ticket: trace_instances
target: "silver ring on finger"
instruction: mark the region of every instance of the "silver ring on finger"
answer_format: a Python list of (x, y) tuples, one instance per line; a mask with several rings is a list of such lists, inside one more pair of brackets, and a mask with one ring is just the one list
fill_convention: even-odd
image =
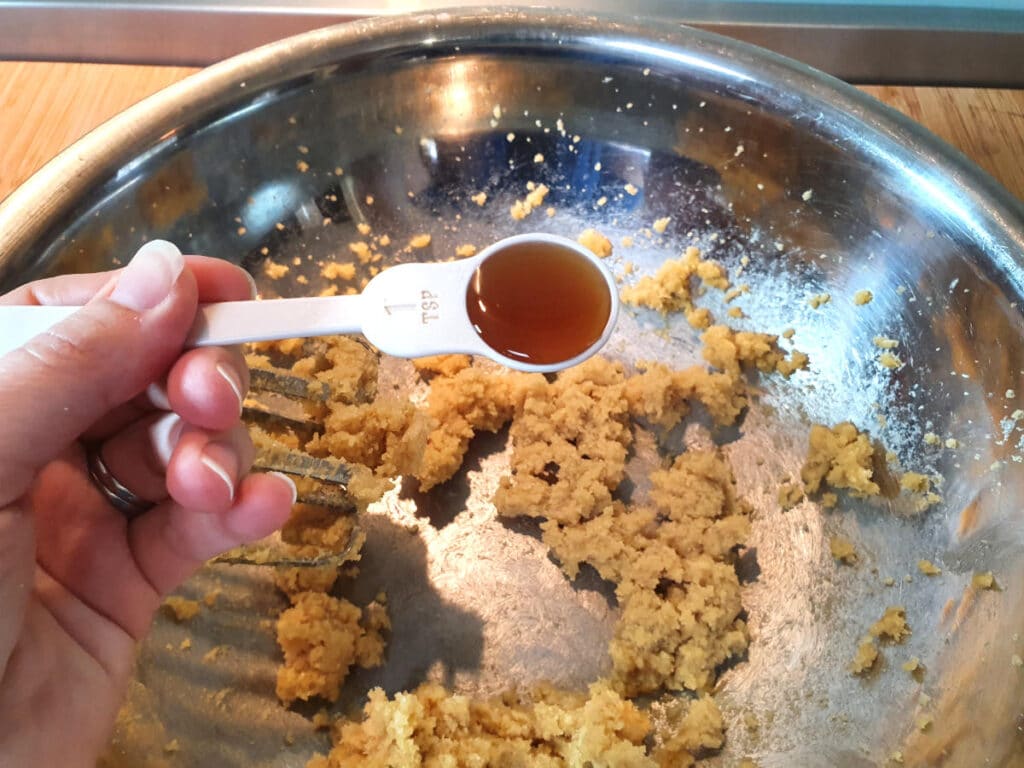
[(89, 477), (93, 484), (103, 495), (110, 504), (127, 518), (131, 519), (148, 511), (153, 508), (155, 504), (140, 497), (129, 489), (115, 477), (102, 458), (101, 445), (97, 443), (86, 446), (86, 461)]

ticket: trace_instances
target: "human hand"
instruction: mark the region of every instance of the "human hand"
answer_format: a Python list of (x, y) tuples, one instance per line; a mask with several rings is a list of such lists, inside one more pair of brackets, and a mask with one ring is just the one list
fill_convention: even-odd
[[(271, 533), (285, 522), (295, 497), (294, 484), (281, 474), (248, 474), (254, 452), (239, 418), (249, 375), (240, 352), (220, 347), (181, 351), (200, 302), (251, 299), (254, 284), (245, 272), (223, 261), (182, 255), (166, 242), (145, 245), (125, 269), (109, 273), (57, 277), (27, 285), (1, 298), (3, 304), (86, 305), (70, 318), (0, 360), (0, 766), (92, 766), (107, 740), (133, 664), (136, 643), (146, 632), (162, 598), (213, 555)], [(91, 482), (86, 466), (84, 444), (96, 445), (112, 474), (133, 493), (156, 506), (128, 521)]]

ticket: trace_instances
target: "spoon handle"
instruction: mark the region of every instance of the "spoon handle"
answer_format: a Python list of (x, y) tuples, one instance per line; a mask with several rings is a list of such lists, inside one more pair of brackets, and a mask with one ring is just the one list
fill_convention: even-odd
[[(362, 329), (363, 296), (320, 297), (212, 303), (200, 306), (195, 323), (186, 342), (189, 347), (238, 344), (253, 341), (263, 341), (323, 335), (360, 333)], [(0, 356), (22, 345), (75, 313), (80, 307), (0, 306)]]
[(250, 301), (224, 302), (201, 306), (186, 345), (198, 347), (327, 335), (360, 333), (362, 329), (360, 317), (364, 301), (361, 295), (352, 296), (312, 297)]

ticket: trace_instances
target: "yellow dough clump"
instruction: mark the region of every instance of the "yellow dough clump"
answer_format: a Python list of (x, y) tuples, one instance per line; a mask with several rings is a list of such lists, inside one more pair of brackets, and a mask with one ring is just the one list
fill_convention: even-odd
[[(741, 613), (740, 588), (732, 553), (748, 537), (750, 508), (736, 496), (731, 469), (717, 453), (699, 452), (679, 456), (672, 468), (653, 475), (653, 514), (641, 508), (623, 516), (616, 531), (614, 512), (607, 535), (587, 529), (574, 546), (546, 534), (545, 539), (559, 558), (585, 556), (604, 577), (617, 582), (616, 593), (623, 609), (610, 648), (613, 664), (613, 682), (629, 696), (663, 689), (705, 691), (713, 686), (717, 666), (746, 650), (749, 638)], [(638, 526), (650, 523), (645, 531)], [(630, 532), (634, 538), (622, 540)]]
[(181, 623), (189, 621), (197, 615), (200, 611), (200, 605), (197, 601), (177, 596), (167, 596), (162, 605), (165, 613), (171, 617), (175, 622)]
[(337, 700), (341, 685), (353, 666), (372, 668), (382, 664), (384, 645), (383, 633), (391, 628), (385, 607), (376, 601), (361, 609), (349, 601), (336, 598), (322, 592), (309, 591), (294, 596), (292, 606), (281, 613), (277, 623), (277, 641), (284, 654), (284, 662), (278, 670), (276, 689), (279, 699), (286, 704), (298, 699), (306, 701), (316, 695), (332, 702)]
[(818, 424), (812, 426), (809, 438), (809, 453), (800, 473), (808, 493), (815, 493), (827, 485), (835, 489), (848, 489), (855, 496), (873, 496), (881, 493), (881, 488), (873, 479), (875, 450), (868, 435), (860, 432), (851, 422), (843, 422), (832, 428)]
[(723, 373), (716, 373), (697, 366), (677, 371), (659, 363), (644, 363), (640, 365), (641, 373), (627, 379), (624, 391), (630, 414), (635, 418), (665, 429), (671, 429), (690, 413), (691, 402), (698, 402), (704, 406), (718, 425), (733, 424), (748, 403), (746, 382), (742, 378)]
[(611, 493), (623, 479), (626, 457), (631, 438), (628, 422), (628, 405), (623, 394), (625, 375), (622, 365), (600, 358), (592, 358), (584, 363), (561, 373), (552, 385), (540, 375), (529, 377), (524, 389), (522, 403), (510, 430), (514, 448), (511, 464), (511, 477), (503, 478), (494, 500), (499, 514), (506, 516), (542, 516), (565, 523), (575, 523), (589, 518), (611, 504)]
[(888, 606), (879, 620), (873, 624), (869, 630), (870, 636), (878, 638), (887, 638), (897, 643), (902, 643), (911, 633), (910, 627), (906, 622), (906, 612), (904, 606)]
[(544, 184), (535, 184), (531, 182), (528, 186), (528, 194), (521, 200), (516, 200), (510, 208), (510, 214), (513, 219), (519, 221), (523, 220), (531, 214), (533, 210), (541, 206), (549, 192), (549, 188)]
[[(627, 381), (621, 365), (597, 358), (561, 374), (552, 384), (535, 377), (513, 419), (510, 434), (513, 442), (512, 475), (501, 483), (494, 502), (501, 516), (542, 517), (543, 538), (572, 579), (586, 562), (615, 585), (622, 612), (610, 650), (613, 661), (612, 683), (628, 696), (663, 689), (707, 690), (713, 682), (715, 667), (746, 648), (747, 639), (732, 553), (749, 532), (749, 507), (737, 497), (730, 468), (716, 452), (688, 452), (677, 458), (671, 468), (651, 473), (650, 506), (628, 507), (612, 497), (625, 475), (625, 461), (632, 439)], [(649, 380), (634, 402), (652, 404), (655, 417), (671, 412), (673, 419), (686, 407), (682, 400), (666, 410)], [(654, 370), (670, 386), (674, 381), (667, 369), (648, 369), (643, 376)]]
[(321, 275), (327, 279), (339, 279), (348, 281), (354, 279), (356, 272), (356, 268), (354, 262), (346, 262), (342, 263), (336, 262), (328, 262), (321, 268)]
[(440, 376), (432, 382), (429, 397), (428, 413), (432, 427), (426, 439), (421, 462), (412, 472), (419, 480), (421, 491), (425, 491), (451, 478), (460, 468), (471, 439), (477, 431), (495, 432), (503, 427), (511, 417), (520, 386), (533, 377), (522, 374), (508, 373), (489, 373), (480, 368), (468, 367), (450, 376)]
[(855, 564), (858, 559), (856, 551), (852, 542), (841, 536), (832, 536), (829, 540), (829, 546), (832, 557), (841, 562), (850, 565)]
[(879, 654), (878, 648), (875, 641), (870, 635), (863, 638), (858, 646), (856, 653), (850, 667), (851, 672), (856, 675), (862, 675), (867, 673), (873, 668), (878, 658)]
[(444, 376), (452, 376), (470, 366), (471, 360), (470, 355), (458, 354), (444, 354), (417, 358), (412, 361), (414, 366), (419, 373), (438, 374)]
[(915, 472), (904, 472), (900, 478), (900, 485), (905, 490), (918, 493), (928, 493), (930, 489), (931, 483), (930, 479), (925, 475)]
[(778, 372), (787, 378), (795, 371), (806, 367), (808, 363), (807, 355), (797, 350), (791, 352), (789, 358), (777, 345), (777, 337), (773, 335), (753, 332), (735, 331), (723, 325), (716, 325), (707, 329), (701, 337), (703, 344), (702, 355), (709, 364), (734, 376), (739, 376), (743, 367), (751, 367), (765, 373)]
[(725, 268), (716, 261), (703, 259), (697, 247), (689, 247), (680, 259), (664, 262), (654, 276), (644, 276), (633, 286), (625, 288), (621, 294), (621, 300), (628, 305), (649, 307), (663, 314), (675, 311), (694, 312), (692, 279), (697, 278), (704, 284), (722, 290), (727, 290), (730, 285)]
[(417, 408), (407, 401), (379, 400), (372, 403), (351, 404), (345, 403), (331, 403), (329, 413), (325, 421), (326, 432), (313, 438), (307, 445), (307, 450), (314, 456), (332, 456), (373, 469), (376, 476), (389, 478), (419, 467), (430, 428), (429, 421)]
[(973, 574), (971, 583), (974, 588), (980, 590), (990, 590), (996, 588), (996, 583), (992, 571), (986, 572), (978, 572)]
[(824, 506), (833, 507), (837, 499), (832, 491), (847, 490), (854, 498), (865, 498), (879, 495), (894, 499), (902, 491), (916, 496), (913, 501), (915, 511), (920, 512), (941, 501), (941, 496), (931, 491), (932, 478), (917, 472), (903, 472), (897, 480), (886, 465), (897, 460), (895, 454), (885, 450), (884, 446), (849, 422), (843, 422), (833, 427), (817, 424), (811, 426), (808, 454), (800, 474), (808, 494), (819, 493)]
[(723, 721), (715, 703), (707, 697), (681, 704), (673, 736), (649, 757), (644, 742), (652, 731), (648, 715), (604, 684), (596, 683), (587, 694), (540, 687), (525, 698), (510, 694), (486, 701), (450, 693), (437, 684), (427, 683), (410, 692), (399, 692), (389, 699), (380, 688), (371, 691), (360, 721), (338, 721), (332, 732), (333, 747), (328, 755), (313, 757), (306, 768), (341, 768), (356, 765), (410, 768), (433, 766), (525, 766), (533, 768), (669, 768), (688, 768), (702, 749), (717, 748), (723, 743)]
[(605, 258), (611, 255), (613, 251), (613, 246), (610, 240), (600, 232), (592, 228), (588, 228), (581, 233), (577, 239), (579, 243), (585, 247), (597, 256), (601, 258)]

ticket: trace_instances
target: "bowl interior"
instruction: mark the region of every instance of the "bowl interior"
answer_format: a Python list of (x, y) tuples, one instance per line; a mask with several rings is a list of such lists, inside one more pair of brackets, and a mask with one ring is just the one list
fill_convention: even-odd
[[(1010, 660), (1022, 648), (1021, 466), (1024, 438), (1016, 412), (1022, 371), (1019, 266), (1021, 220), (947, 150), (827, 79), (763, 53), (701, 33), (608, 21), (521, 13), (389, 20), (316, 33), (216, 70), (226, 87), (180, 86), (158, 125), (136, 110), (141, 128), (124, 148), (108, 148), (85, 193), (55, 200), (37, 231), (0, 259), (0, 287), (42, 274), (107, 268), (154, 236), (247, 266), (266, 296), (315, 294), (328, 286), (317, 262), (344, 259), (362, 224), (391, 237), (384, 263), (453, 258), (457, 248), (532, 230), (574, 237), (591, 226), (612, 239), (616, 272), (630, 261), (642, 275), (694, 244), (751, 285), (735, 327), (774, 333), (793, 327), (795, 345), (810, 355), (811, 371), (763, 383), (763, 394), (739, 427), (724, 434), (696, 425), (673, 437), (680, 447), (720, 441), (757, 512), (751, 549), (744, 558), (745, 601), (754, 638), (747, 658), (724, 673), (719, 696), (731, 725), (725, 751), (709, 763), (728, 765), (749, 754), (765, 765), (877, 766), (896, 748), (920, 755), (919, 765), (945, 752), (951, 765), (1007, 764), (1018, 745), (1023, 694)], [(340, 709), (355, 707), (372, 684), (394, 693), (432, 675), (464, 691), (486, 694), (544, 679), (580, 688), (607, 669), (607, 645), (616, 607), (594, 574), (568, 584), (531, 529), (497, 522), (488, 502), (507, 460), (505, 437), (477, 439), (467, 466), (453, 482), (427, 496), (394, 495), (370, 520), (360, 578), (342, 590), (358, 602), (387, 590), (395, 626), (386, 666), (351, 677)], [(137, 677), (108, 761), (112, 765), (155, 765), (164, 742), (180, 739), (175, 765), (296, 765), (324, 743), (304, 718), (275, 704), (273, 618), (283, 603), (261, 574), (219, 566), (204, 569), (184, 591), (224, 590), (219, 607), (185, 628), (162, 619), (142, 648)], [(909, 467), (942, 477), (942, 503), (922, 515), (867, 501), (830, 514), (808, 501), (783, 513), (776, 497), (779, 482), (800, 472), (810, 423), (848, 420), (880, 438)], [(606, 353), (627, 363), (653, 359), (680, 366), (700, 361), (698, 339), (683, 320), (625, 311)], [(846, 672), (860, 633), (890, 604), (905, 604), (914, 636), (887, 655), (891, 666), (917, 655), (928, 669), (923, 685), (897, 670), (864, 681)], [(862, 559), (855, 571), (836, 569), (827, 539), (838, 532), (855, 542)], [(543, 207), (519, 222), (509, 212), (533, 183), (551, 188)], [(896, 337), (904, 366), (894, 373), (876, 364), (875, 336)], [(962, 602), (972, 572), (993, 570), (1003, 591)], [(937, 727), (918, 733), (912, 719), (925, 693)], [(922, 557), (942, 566), (943, 577), (929, 580), (915, 570)], [(926, 432), (957, 440), (956, 450), (924, 443)], [(386, 373), (405, 387), (412, 377), (397, 361)], [(712, 291), (702, 301), (724, 318), (723, 298)], [(827, 291), (832, 302), (815, 311), (807, 298)], [(872, 290), (873, 302), (856, 307), (853, 293)], [(419, 234), (432, 235), (426, 249), (406, 246)], [(290, 269), (283, 278), (268, 277), (270, 262)], [(651, 229), (662, 216), (670, 219), (663, 234)], [(15, 196), (6, 211), (28, 206)], [(176, 650), (188, 635), (191, 653)]]

